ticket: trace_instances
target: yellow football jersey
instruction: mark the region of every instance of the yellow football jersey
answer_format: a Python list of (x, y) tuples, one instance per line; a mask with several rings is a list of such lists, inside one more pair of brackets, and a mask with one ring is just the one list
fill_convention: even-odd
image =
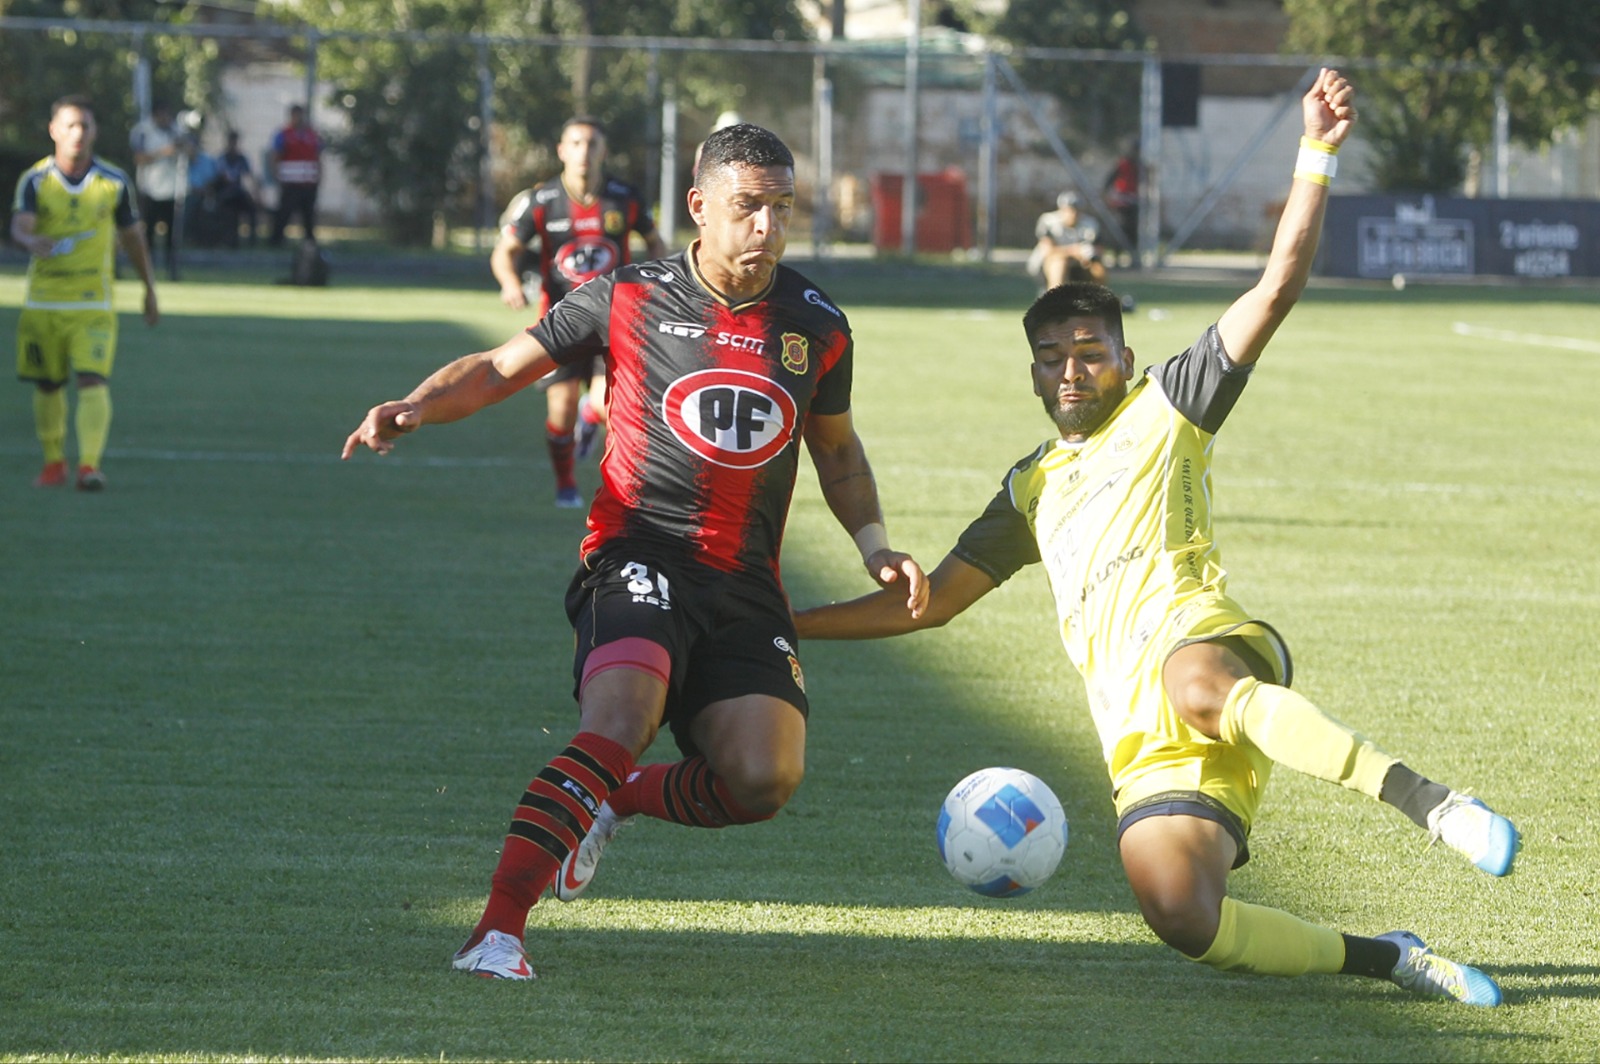
[(85, 174), (74, 182), (48, 156), (24, 173), (18, 183), (12, 207), (13, 214), (25, 212), (36, 215), (35, 233), (57, 240), (55, 252), (47, 258), (31, 257), (25, 306), (33, 309), (60, 310), (110, 309), (114, 258), (118, 231), (137, 222), (130, 181), (124, 171), (94, 158)]
[(1250, 370), (1229, 363), (1214, 326), (1191, 349), (1146, 372), (1103, 426), (1079, 444), (1052, 439), (1013, 467), (986, 512), (965, 531), (953, 553), (1000, 583), (1028, 563), (1043, 561), (1055, 601), (1063, 646), (1084, 680), (1107, 762), (1118, 789), (1158, 762), (1193, 754), (1211, 741), (1185, 727), (1167, 704), (1160, 677), (1165, 658), (1184, 640), (1238, 630), (1247, 636), (1271, 635), (1263, 655), (1287, 681), (1288, 655), (1269, 628), (1251, 620), (1225, 593), (1226, 572), (1212, 534), (1211, 456), (1215, 433), (1241, 393)]

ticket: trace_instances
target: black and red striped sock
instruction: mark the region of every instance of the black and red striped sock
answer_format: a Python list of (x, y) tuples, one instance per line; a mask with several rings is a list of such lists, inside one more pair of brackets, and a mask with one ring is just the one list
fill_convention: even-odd
[(466, 943), (468, 949), (492, 929), (522, 938), (529, 911), (559, 870), (562, 862), (589, 830), (601, 803), (619, 786), (633, 768), (633, 755), (618, 743), (595, 733), (582, 732), (531, 781), (515, 812), (492, 882), (491, 893), (484, 913)]
[(713, 828), (764, 821), (772, 818), (776, 813), (757, 814), (742, 808), (732, 797), (725, 783), (711, 769), (702, 755), (678, 762), (653, 764), (634, 771), (609, 799), (613, 811), (620, 816), (643, 815), (687, 826)]
[(546, 422), (547, 445), (557, 487), (563, 489), (576, 487), (574, 454), (575, 438), (571, 431), (564, 431), (552, 423)]

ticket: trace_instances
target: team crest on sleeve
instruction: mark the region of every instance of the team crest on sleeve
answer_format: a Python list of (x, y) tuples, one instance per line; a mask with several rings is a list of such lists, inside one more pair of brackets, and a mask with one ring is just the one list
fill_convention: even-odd
[(781, 361), (784, 368), (795, 374), (804, 374), (808, 369), (809, 340), (799, 333), (787, 332), (781, 335)]
[(719, 367), (690, 373), (673, 382), (664, 392), (663, 416), (678, 440), (694, 454), (717, 465), (738, 469), (754, 469), (769, 462), (787, 447), (797, 427), (797, 407), (794, 398), (777, 383), (755, 373)]

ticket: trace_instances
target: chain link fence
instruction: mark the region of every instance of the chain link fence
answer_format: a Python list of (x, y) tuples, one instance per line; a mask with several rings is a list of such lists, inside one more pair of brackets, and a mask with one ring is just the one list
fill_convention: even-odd
[[(150, 105), (165, 72), (154, 66), (158, 41), (183, 69), (178, 105), (199, 115), (198, 144), (213, 154), (234, 130), (274, 200), (265, 151), (291, 103), (305, 103), (330, 146), (318, 210), (333, 226), (370, 227), (404, 216), (409, 238), (442, 240), (454, 230), (487, 247), (498, 212), (519, 189), (555, 174), (554, 129), (578, 106), (604, 120), (611, 133), (608, 169), (645, 190), (671, 243), (685, 244), (692, 231), (682, 203), (696, 147), (723, 111), (776, 130), (796, 152), (799, 207), (791, 244), (827, 255), (852, 249), (991, 257), (1029, 248), (1036, 219), (1070, 188), (1099, 220), (1103, 243), (1131, 263), (1156, 264), (1180, 249), (1265, 250), (1292, 168), (1308, 59), (1261, 56), (1162, 57), (1038, 48), (1002, 51), (970, 36), (930, 31), (916, 42), (779, 42), (609, 38), (500, 38), (466, 34), (334, 33), (274, 24), (206, 25), (0, 19), (11, 41), (116, 55), (125, 90), (102, 117), (101, 155), (127, 166), (126, 130)], [(1471, 196), (1600, 197), (1600, 116), (1593, 114), (1540, 149), (1519, 149), (1504, 137), (1471, 150), (1464, 193)], [(0, 144), (0, 165), (8, 190), (20, 169), (44, 153), (48, 100), (35, 101), (33, 115), (10, 115), (14, 128), (34, 128), (32, 144)], [(1372, 191), (1359, 135), (1342, 157), (1339, 192)], [(1120, 162), (1139, 176), (1136, 203), (1117, 204), (1110, 185)], [(1482, 79), (1486, 72), (1460, 66), (1454, 77)]]

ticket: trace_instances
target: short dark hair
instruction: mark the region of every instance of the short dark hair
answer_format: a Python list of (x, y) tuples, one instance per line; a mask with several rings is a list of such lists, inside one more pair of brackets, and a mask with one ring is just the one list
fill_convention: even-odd
[(604, 125), (599, 119), (589, 115), (580, 114), (568, 118), (563, 122), (558, 136), (558, 140), (571, 127), (579, 125), (589, 126), (602, 136), (606, 136), (606, 130)]
[(794, 168), (794, 155), (778, 136), (765, 128), (749, 123), (738, 123), (712, 132), (703, 144), (695, 177), (696, 183), (702, 183), (705, 175), (721, 167), (734, 166), (762, 167), (785, 166)]
[(1032, 350), (1038, 331), (1045, 326), (1062, 322), (1073, 317), (1100, 318), (1106, 325), (1108, 333), (1119, 349), (1125, 346), (1123, 327), (1121, 299), (1110, 288), (1097, 284), (1085, 282), (1070, 282), (1048, 290), (1037, 299), (1024, 315), (1023, 326)]
[(69, 107), (76, 108), (94, 116), (94, 106), (90, 97), (84, 94), (70, 94), (54, 100), (51, 106), (50, 117), (53, 121), (61, 110)]

